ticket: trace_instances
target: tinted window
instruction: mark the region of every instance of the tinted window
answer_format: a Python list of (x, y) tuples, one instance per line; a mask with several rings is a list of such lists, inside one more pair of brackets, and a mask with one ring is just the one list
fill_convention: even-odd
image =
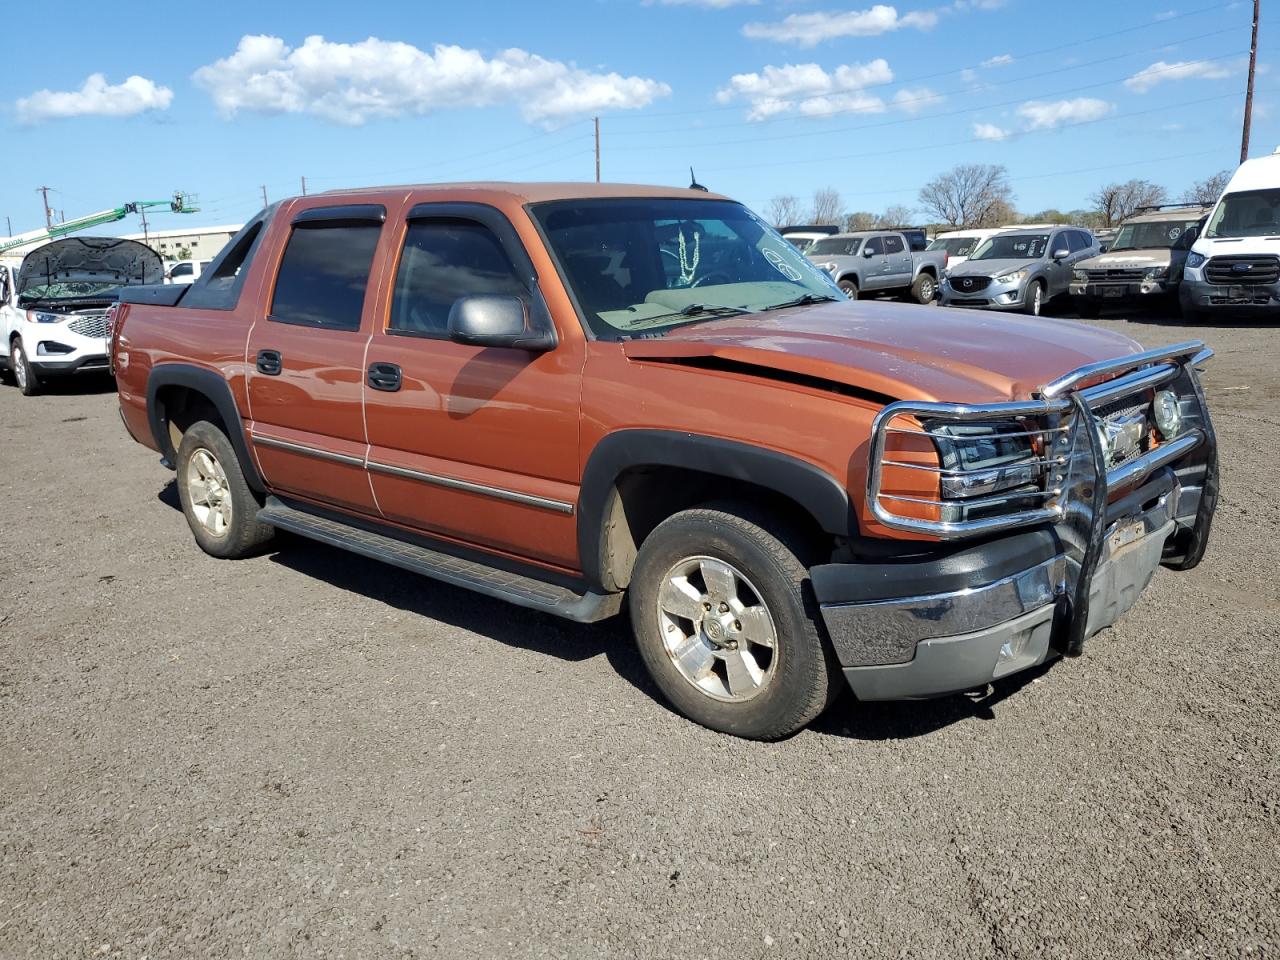
[(180, 302), (182, 306), (227, 310), (234, 309), (250, 263), (264, 232), (265, 223), (275, 208), (268, 208), (265, 214), (245, 226), (210, 264), (217, 267), (213, 270), (205, 269)]
[(298, 225), (294, 227), (283, 257), (271, 305), (271, 320), (342, 330), (357, 330), (359, 326), (370, 267), (380, 231), (380, 224), (335, 224), (318, 221), (313, 225)]
[(473, 294), (493, 294), (526, 297), (527, 291), (496, 236), (486, 227), (470, 221), (417, 221), (410, 224), (398, 269), (389, 325), (390, 330), (426, 335), (446, 336), (450, 308), (458, 298)]
[(885, 252), (889, 254), (894, 254), (904, 252), (905, 246), (901, 237), (892, 235), (884, 237), (885, 248)]
[(179, 263), (173, 267), (170, 273), (170, 277), (181, 277), (191, 275), (193, 271), (193, 266), (189, 263)]
[(870, 256), (878, 256), (883, 255), (885, 251), (882, 237), (874, 237), (867, 240), (865, 248), (865, 253)]
[[(1076, 231), (1067, 231), (1062, 236), (1065, 240), (1071, 253), (1079, 252), (1087, 248), (1088, 244), (1084, 242), (1083, 236)], [(1061, 241), (1059, 241), (1059, 248), (1061, 245)]]
[(861, 244), (861, 238), (830, 238), (815, 242), (806, 252), (808, 256), (833, 255), (856, 255)]

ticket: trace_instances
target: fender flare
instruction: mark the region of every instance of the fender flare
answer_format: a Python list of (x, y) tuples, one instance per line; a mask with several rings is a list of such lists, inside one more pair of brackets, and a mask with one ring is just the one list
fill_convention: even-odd
[(678, 467), (749, 483), (787, 497), (805, 509), (826, 532), (842, 537), (855, 533), (857, 524), (845, 487), (831, 475), (815, 465), (783, 453), (741, 442), (684, 432), (643, 429), (625, 429), (607, 435), (592, 449), (584, 469), (579, 495), (577, 531), (580, 561), (587, 581), (600, 587), (604, 581), (603, 533), (610, 497), (618, 478), (628, 469), (643, 467)]
[(160, 364), (151, 370), (147, 383), (147, 412), (149, 425), (158, 447), (169, 461), (173, 462), (176, 452), (172, 448), (163, 407), (157, 398), (161, 389), (168, 386), (181, 386), (199, 393), (208, 398), (219, 414), (228, 431), (228, 438), (236, 453), (247, 483), (257, 493), (267, 493), (266, 487), (258, 473), (256, 464), (247, 446), (245, 430), (229, 384), (215, 371), (190, 364), (174, 362)]

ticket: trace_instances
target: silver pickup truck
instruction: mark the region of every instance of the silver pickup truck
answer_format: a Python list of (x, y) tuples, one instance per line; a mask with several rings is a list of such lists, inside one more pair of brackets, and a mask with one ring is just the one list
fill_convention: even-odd
[(849, 297), (856, 300), (861, 293), (900, 292), (904, 295), (908, 293), (919, 303), (928, 304), (935, 298), (945, 261), (945, 251), (912, 251), (904, 234), (892, 231), (861, 231), (838, 234), (816, 241), (805, 252), (806, 256), (820, 268), (827, 271)]

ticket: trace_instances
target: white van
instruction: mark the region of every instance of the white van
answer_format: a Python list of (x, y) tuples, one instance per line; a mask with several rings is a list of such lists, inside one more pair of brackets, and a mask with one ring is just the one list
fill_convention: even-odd
[(964, 263), (976, 247), (982, 242), (1008, 228), (972, 228), (936, 234), (934, 239), (927, 247), (928, 251), (941, 250), (945, 252), (944, 268), (949, 268)]
[(1271, 155), (1246, 161), (1235, 172), (1207, 220), (1204, 228), (1188, 254), (1179, 296), (1184, 316), (1191, 321), (1209, 314), (1237, 314), (1269, 319), (1280, 317), (1280, 149)]

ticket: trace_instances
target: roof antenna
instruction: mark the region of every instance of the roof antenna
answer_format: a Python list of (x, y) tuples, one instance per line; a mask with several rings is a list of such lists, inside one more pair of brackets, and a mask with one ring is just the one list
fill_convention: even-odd
[(705, 192), (709, 192), (707, 187), (697, 182), (692, 166), (690, 168), (690, 175), (691, 181), (689, 189)]

